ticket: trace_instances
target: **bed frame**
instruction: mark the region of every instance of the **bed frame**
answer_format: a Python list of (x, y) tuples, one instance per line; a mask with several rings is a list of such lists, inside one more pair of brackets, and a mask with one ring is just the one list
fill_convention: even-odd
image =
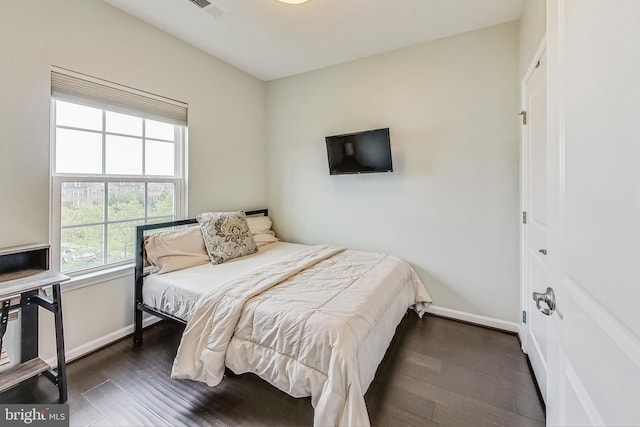
[[(160, 318), (186, 324), (184, 320), (145, 304), (143, 300), (142, 286), (144, 277), (151, 273), (145, 270), (144, 263), (145, 256), (144, 237), (147, 231), (160, 229), (187, 226), (198, 222), (194, 217), (189, 219), (178, 220), (167, 222), (137, 226), (136, 231), (135, 254), (135, 268), (134, 272), (135, 286), (135, 292), (134, 315), (135, 320), (134, 337), (134, 345), (138, 346), (142, 344), (143, 326), (143, 312), (152, 314)], [(268, 209), (259, 209), (261, 210), (245, 211), (246, 216), (268, 216)]]

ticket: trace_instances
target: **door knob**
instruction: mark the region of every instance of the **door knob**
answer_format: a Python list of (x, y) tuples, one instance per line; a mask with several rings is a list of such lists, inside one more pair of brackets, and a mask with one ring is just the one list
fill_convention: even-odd
[(539, 249), (539, 252), (543, 254), (544, 255), (548, 254), (547, 253), (547, 250), (545, 249)]
[[(538, 310), (542, 313), (548, 316), (552, 315), (555, 310), (556, 306), (555, 295), (552, 288), (548, 287), (544, 293), (533, 292), (533, 299), (536, 303)], [(543, 303), (546, 307), (542, 305)]]

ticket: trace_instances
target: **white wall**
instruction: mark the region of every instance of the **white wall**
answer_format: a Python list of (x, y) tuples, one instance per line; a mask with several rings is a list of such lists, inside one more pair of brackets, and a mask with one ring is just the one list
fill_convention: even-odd
[[(259, 208), (265, 206), (265, 148), (264, 83), (98, 0), (0, 0), (0, 136), (0, 215), (0, 247), (49, 241), (49, 130), (50, 66), (55, 65), (189, 103), (189, 210), (191, 214), (213, 209)], [(125, 328), (132, 323), (132, 278), (127, 277), (65, 294), (63, 300), (67, 349), (71, 350), (109, 333)], [(43, 331), (43, 339), (46, 344), (50, 337)], [(45, 355), (52, 350), (45, 344)], [(43, 313), (42, 318), (48, 321), (49, 316)]]
[[(407, 48), (305, 74), (267, 83), (267, 199), (277, 233), (286, 240), (308, 243), (327, 243), (393, 254), (409, 261), (425, 281), (436, 306), (509, 322), (518, 322), (519, 293), (518, 274), (518, 23), (510, 23)], [(390, 126), (394, 171), (390, 174), (329, 176), (324, 137), (329, 135)]]

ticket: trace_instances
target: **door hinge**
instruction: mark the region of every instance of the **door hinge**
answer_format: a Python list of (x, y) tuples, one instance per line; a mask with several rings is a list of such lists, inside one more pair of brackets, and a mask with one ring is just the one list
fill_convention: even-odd
[(518, 114), (522, 116), (522, 121), (523, 125), (526, 125), (527, 123), (527, 115), (526, 111), (523, 110)]
[(522, 323), (525, 324), (527, 323), (527, 312), (523, 310), (522, 313)]
[(522, 213), (522, 222), (523, 224), (527, 224), (527, 213), (528, 212), (524, 211)]

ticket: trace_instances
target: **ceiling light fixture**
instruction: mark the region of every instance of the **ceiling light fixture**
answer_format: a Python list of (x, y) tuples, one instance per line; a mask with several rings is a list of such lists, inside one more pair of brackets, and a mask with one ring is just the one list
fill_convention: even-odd
[(278, 1), (289, 4), (300, 4), (305, 3), (311, 0), (278, 0)]

